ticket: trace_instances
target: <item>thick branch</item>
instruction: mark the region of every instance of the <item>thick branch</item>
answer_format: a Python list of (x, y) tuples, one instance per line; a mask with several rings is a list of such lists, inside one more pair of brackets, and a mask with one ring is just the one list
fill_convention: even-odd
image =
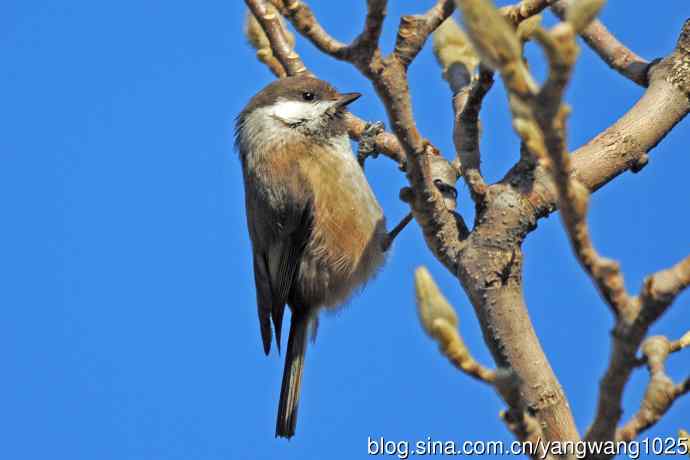
[[(568, 440), (575, 441), (580, 439), (566, 398), (545, 356), (527, 313), (522, 288), (522, 257), (521, 246), (524, 236), (533, 229), (533, 217), (528, 203), (514, 184), (499, 184), (487, 188), (483, 206), (478, 207), (477, 224), (460, 255), (458, 277), (473, 303), (487, 342), (498, 365), (514, 370), (520, 381), (520, 397), (542, 426), (545, 440)], [(515, 127), (530, 149), (544, 151), (543, 140), (531, 135), (539, 131), (531, 108), (538, 89), (524, 64), (520, 41), (512, 27), (488, 0), (458, 0), (468, 34), (483, 63), (499, 71), (508, 91)]]
[(530, 206), (515, 189), (509, 186), (493, 185), (488, 188), (485, 201), (486, 205), (478, 211), (477, 224), (460, 253), (457, 276), (472, 302), (481, 325), (485, 340), (490, 349), (498, 367), (512, 370), (519, 377), (519, 393), (524, 405), (543, 427), (543, 440), (580, 440), (567, 399), (543, 351), (530, 319), (524, 299), (522, 272), (523, 257), (521, 249), (522, 239), (533, 228), (534, 220), (529, 219)]

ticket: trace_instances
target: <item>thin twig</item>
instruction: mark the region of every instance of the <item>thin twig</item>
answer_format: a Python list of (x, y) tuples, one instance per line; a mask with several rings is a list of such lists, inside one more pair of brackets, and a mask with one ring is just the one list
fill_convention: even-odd
[(481, 174), (479, 141), (480, 137), (480, 127), (479, 114), (484, 97), (493, 85), (493, 71), (481, 65), (479, 75), (475, 77), (475, 70), (479, 63), (479, 59), (465, 34), (452, 18), (448, 18), (434, 33), (434, 53), (443, 70), (443, 76), (447, 80), (453, 95), (454, 122), (453, 137), (456, 150), (456, 163), (468, 187), (475, 202), (480, 202), (485, 195), (487, 186)]
[(536, 99), (538, 107), (535, 111), (537, 121), (542, 131), (549, 163), (559, 197), (559, 206), (565, 227), (577, 259), (596, 284), (597, 289), (616, 316), (623, 314), (629, 303), (630, 299), (625, 289), (623, 277), (618, 263), (600, 256), (594, 247), (586, 221), (589, 192), (571, 174), (570, 157), (568, 153), (565, 137), (565, 118), (569, 110), (562, 102), (563, 93), (571, 74), (578, 52), (573, 28), (567, 23), (562, 23), (554, 28), (550, 34), (538, 27), (534, 37), (543, 45), (549, 60), (550, 70), (548, 78)]
[[(648, 86), (648, 71), (652, 63), (639, 56), (619, 41), (605, 26), (600, 20), (596, 19), (590, 23), (591, 24), (579, 33), (585, 41), (602, 59), (608, 66), (637, 84), (644, 87)], [(572, 0), (561, 0), (554, 3), (551, 8), (559, 17), (564, 18), (571, 1)]]
[(426, 268), (420, 267), (415, 272), (415, 288), (419, 319), (421, 324), (428, 335), (438, 342), (440, 350), (456, 368), (474, 379), (493, 385), (496, 379), (496, 372), (488, 369), (477, 362), (472, 356), (458, 330), (458, 319), (455, 310), (442, 293)]
[(671, 407), (675, 401), (690, 390), (690, 378), (679, 384), (674, 384), (670, 377), (665, 372), (665, 362), (673, 348), (673, 343), (663, 336), (656, 336), (646, 339), (642, 347), (650, 375), (650, 380), (647, 386), (644, 397), (637, 412), (631, 418), (628, 422), (616, 431), (616, 441), (630, 442), (642, 433), (650, 428), (660, 420)]
[(690, 285), (690, 255), (669, 269), (660, 271), (646, 278), (638, 299), (640, 314), (646, 322), (651, 322), (656, 321), (666, 310), (680, 293)]
[(270, 42), (273, 53), (286, 70), (288, 75), (296, 75), (308, 72), (304, 64), (297, 53), (292, 49), (287, 40), (277, 14), (269, 9), (264, 0), (245, 0), (247, 5), (258, 21), (261, 25)]
[[(669, 355), (680, 351), (690, 346), (690, 331), (687, 331), (680, 339), (670, 342), (669, 347)], [(647, 357), (648, 356), (644, 355), (638, 359), (635, 364), (637, 367), (649, 364), (648, 363)]]
[(401, 18), (395, 45), (394, 55), (406, 68), (413, 61), (420, 51), (425, 43), (429, 35), (440, 26), (443, 21), (451, 15), (455, 7), (453, 0), (438, 0), (436, 4), (432, 8), (422, 15), (410, 15), (402, 16)]
[(285, 3), (285, 8), (284, 12), (298, 31), (309, 39), (318, 49), (327, 54), (339, 59), (343, 59), (348, 46), (335, 39), (327, 33), (316, 19), (310, 8), (304, 3), (299, 0), (287, 0)]
[(366, 16), (364, 29), (355, 39), (349, 47), (349, 53), (353, 55), (361, 55), (369, 59), (378, 49), (379, 40), (381, 34), (386, 13), (387, 0), (368, 0), (368, 8)]
[(481, 133), (479, 115), (484, 97), (493, 85), (493, 71), (481, 66), (478, 77), (472, 79), (471, 83), (461, 92), (455, 95), (453, 101), (455, 116), (455, 120), (453, 136), (457, 154), (459, 158), (463, 177), (475, 202), (482, 201), (485, 197), (487, 186), (481, 173), (481, 166), (479, 141)]
[(299, 0), (287, 0), (282, 11), (290, 20), (295, 28), (304, 36), (310, 40), (317, 48), (326, 54), (337, 59), (351, 62), (356, 59), (361, 59), (360, 55), (371, 56), (378, 47), (378, 41), (381, 33), (386, 12), (387, 0), (368, 0), (368, 8), (363, 31), (348, 45), (341, 42), (331, 36), (320, 24), (308, 4)]
[(537, 15), (552, 4), (553, 4), (555, 0), (524, 0), (514, 5), (506, 6), (500, 9), (501, 12), (513, 25), (517, 26), (523, 21), (533, 16)]
[(690, 285), (690, 255), (671, 268), (655, 273), (645, 279), (639, 296), (630, 300), (629, 317), (619, 317), (613, 335), (613, 347), (609, 364), (600, 384), (599, 397), (595, 417), (585, 436), (587, 441), (599, 441), (613, 439), (617, 425), (622, 413), (621, 405), (624, 388), (632, 372), (640, 360), (635, 357), (636, 352), (650, 327), (667, 309), (681, 292)]

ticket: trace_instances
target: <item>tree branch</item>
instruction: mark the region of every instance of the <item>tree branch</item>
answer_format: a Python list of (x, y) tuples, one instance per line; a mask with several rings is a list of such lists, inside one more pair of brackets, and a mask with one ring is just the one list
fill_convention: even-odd
[[(257, 59), (265, 64), (274, 75), (279, 78), (283, 78), (287, 76), (286, 70), (280, 62), (274, 55), (271, 46), (270, 42), (256, 18), (251, 11), (247, 11), (245, 26), (245, 34), (251, 44), (256, 51)], [(292, 48), (294, 45), (294, 37), (282, 28), (286, 34), (286, 38)], [(269, 6), (271, 8), (275, 11), (275, 7)]]
[(368, 10), (363, 31), (348, 45), (340, 42), (331, 36), (324, 30), (307, 4), (299, 0), (273, 0), (283, 2), (286, 4), (281, 10), (290, 20), (295, 28), (304, 36), (310, 40), (317, 48), (326, 54), (337, 59), (352, 62), (363, 57), (370, 57), (378, 48), (378, 43), (386, 13), (387, 0), (368, 0)]
[(475, 202), (482, 202), (486, 194), (487, 186), (481, 173), (480, 138), (480, 124), (479, 115), (484, 97), (493, 85), (493, 71), (481, 66), (479, 75), (470, 82), (461, 92), (456, 94), (453, 99), (453, 104), (455, 115), (453, 138), (463, 177)]
[(419, 319), (427, 335), (438, 342), (441, 353), (460, 371), (475, 379), (493, 386), (496, 380), (496, 372), (485, 368), (474, 359), (468, 349), (458, 330), (458, 319), (455, 310), (443, 295), (426, 268), (420, 266), (415, 273), (415, 288)]
[(519, 25), (523, 21), (542, 12), (546, 8), (553, 4), (555, 0), (524, 0), (516, 4), (503, 7), (500, 10), (503, 15), (515, 26)]
[[(678, 293), (690, 283), (690, 260), (685, 260), (671, 269), (658, 273), (646, 281), (639, 298), (633, 299), (626, 292), (622, 274), (617, 263), (600, 257), (592, 245), (586, 222), (586, 215), (589, 190), (578, 181), (578, 177), (571, 173), (571, 158), (567, 151), (565, 139), (565, 118), (569, 110), (562, 102), (562, 96), (577, 54), (577, 49), (574, 39), (575, 28), (568, 22), (557, 25), (549, 34), (539, 27), (535, 32), (535, 37), (543, 46), (549, 59), (550, 67), (549, 77), (536, 98), (534, 113), (540, 130), (536, 133), (526, 129), (522, 129), (526, 143), (535, 146), (534, 151), (542, 162), (542, 168), (549, 170), (553, 180), (564, 225), (579, 261), (595, 282), (598, 289), (617, 316), (616, 328), (614, 332), (614, 346), (609, 367), (601, 382), (599, 401), (595, 421), (585, 437), (589, 441), (603, 441), (613, 439), (617, 423), (621, 416), (621, 402), (623, 390), (635, 365), (635, 353), (650, 326), (667, 308)], [(649, 411), (631, 421), (627, 433), (639, 432), (649, 426), (665, 413), (673, 399), (662, 407), (658, 398), (647, 404), (656, 403), (657, 411), (650, 415)], [(666, 394), (672, 394), (670, 388), (674, 387), (665, 384)]]
[[(586, 144), (572, 153), (571, 166), (572, 173), (591, 193), (627, 170), (640, 170), (648, 160), (647, 154), (690, 112), (690, 48), (690, 21), (686, 21), (675, 50), (669, 55), (651, 68), (649, 87), (642, 97), (622, 118)], [(528, 199), (533, 205), (537, 216), (542, 217), (556, 210), (557, 192), (554, 184), (548, 174), (541, 168), (536, 169), (534, 181), (525, 185)], [(501, 181), (505, 183), (523, 182), (524, 178), (519, 175), (520, 171), (513, 170)]]
[[(606, 372), (600, 383), (599, 398), (595, 418), (585, 437), (589, 441), (600, 441), (614, 439), (617, 424), (622, 415), (621, 402), (624, 388), (639, 360), (635, 356), (636, 352), (650, 327), (667, 309), (681, 292), (690, 285), (690, 255), (672, 267), (659, 272), (645, 279), (639, 296), (630, 300), (626, 315), (618, 318), (613, 334), (613, 346), (609, 364)], [(648, 360), (650, 351), (644, 354)], [(672, 346), (666, 354), (671, 352)], [(682, 341), (686, 340), (685, 335)]]
[[(632, 81), (641, 86), (647, 87), (648, 83), (647, 73), (651, 63), (637, 55), (620, 42), (603, 24), (600, 20), (594, 19), (580, 34), (588, 45), (598, 54), (607, 65)], [(567, 12), (568, 7), (573, 4), (572, 0), (561, 0), (555, 2), (551, 8), (561, 19), (564, 19)]]
[[(477, 210), (476, 225), (461, 252), (457, 275), (470, 298), (481, 323), (485, 338), (499, 367), (512, 369), (518, 377), (520, 398), (542, 426), (544, 440), (580, 440), (566, 397), (545, 356), (527, 313), (522, 286), (522, 253), (521, 246), (523, 239), (534, 227), (530, 205), (523, 197), (519, 182), (489, 185), (482, 205)], [(516, 131), (527, 140), (539, 140), (526, 134), (538, 131), (531, 106), (538, 88), (524, 65), (521, 43), (513, 28), (487, 0), (458, 0), (467, 34), (483, 63), (498, 70), (509, 93), (509, 100)], [(541, 145), (527, 145), (531, 149), (537, 149)]]
[[(681, 350), (690, 346), (690, 331), (688, 331), (679, 339), (670, 343), (669, 348), (669, 354), (675, 353), (681, 351)], [(642, 366), (648, 364), (647, 356), (644, 355), (636, 361), (636, 366)]]
[(599, 255), (593, 245), (586, 221), (586, 216), (590, 192), (571, 175), (571, 163), (566, 144), (565, 121), (569, 108), (562, 103), (563, 94), (578, 53), (578, 49), (575, 40), (575, 29), (568, 23), (561, 23), (550, 34), (539, 28), (534, 36), (543, 45), (550, 62), (550, 72), (547, 80), (536, 99), (537, 106), (534, 112), (539, 126), (542, 132), (548, 157), (548, 164), (557, 189), (559, 207), (564, 225), (575, 253), (579, 262), (593, 280), (599, 292), (616, 315), (621, 315), (630, 301), (625, 289), (623, 277), (618, 264)]
[(641, 292), (637, 300), (637, 304), (641, 314), (646, 321), (652, 322), (657, 320), (673, 302), (678, 295), (690, 285), (690, 255), (671, 268), (658, 272), (651, 276), (645, 279)]
[(280, 22), (277, 14), (266, 5), (265, 1), (259, 0), (244, 0), (256, 19), (260, 24), (270, 43), (273, 54), (283, 66), (288, 75), (296, 75), (308, 72), (304, 64), (297, 53), (293, 50), (287, 40), (286, 35)]
[(642, 346), (643, 353), (646, 359), (650, 375), (650, 380), (646, 389), (644, 397), (639, 409), (627, 423), (616, 431), (616, 441), (629, 442), (658, 422), (670, 408), (677, 399), (690, 391), (690, 377), (680, 384), (674, 384), (665, 371), (665, 361), (673, 350), (673, 343), (663, 336), (656, 336), (646, 339)]
[(447, 18), (434, 34), (434, 53), (443, 70), (443, 76), (448, 82), (453, 94), (454, 123), (453, 138), (456, 150), (456, 159), (457, 165), (471, 193), (473, 200), (478, 203), (482, 201), (486, 193), (486, 184), (482, 176), (479, 144), (480, 138), (480, 127), (479, 114), (484, 97), (493, 85), (493, 71), (482, 66), (477, 77), (474, 73), (479, 61), (467, 37), (452, 18)]
[(421, 50), (429, 35), (438, 27), (451, 15), (454, 9), (454, 4), (453, 0), (438, 0), (435, 6), (422, 15), (412, 15), (402, 16), (399, 27), (395, 46), (394, 55), (406, 68), (411, 63)]
[(332, 37), (324, 30), (314, 16), (310, 8), (299, 0), (285, 0), (285, 9), (282, 10), (290, 19), (294, 26), (313, 43), (318, 49), (327, 54), (341, 59), (348, 47)]
[(377, 48), (382, 30), (384, 21), (386, 14), (386, 10), (387, 0), (368, 0), (368, 9), (366, 17), (364, 30), (360, 34), (353, 42), (351, 46), (354, 54), (361, 51), (365, 54), (372, 53)]
[[(420, 323), (427, 334), (439, 344), (439, 350), (456, 368), (470, 377), (494, 387), (510, 409), (501, 413), (501, 417), (511, 432), (521, 441), (532, 444), (532, 458), (540, 458), (538, 447), (544, 435), (538, 420), (529, 413), (519, 392), (519, 383), (515, 374), (509, 369), (490, 370), (481, 365), (473, 358), (459, 332), (457, 314), (440, 290), (426, 268), (420, 266), (415, 273), (415, 289)], [(550, 454), (546, 458), (553, 458)]]

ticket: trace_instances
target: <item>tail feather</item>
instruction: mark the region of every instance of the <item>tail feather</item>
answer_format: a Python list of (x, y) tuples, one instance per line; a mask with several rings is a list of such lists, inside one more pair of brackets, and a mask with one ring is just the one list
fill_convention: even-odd
[(290, 438), (294, 435), (296, 426), (298, 406), (300, 395), (301, 385), (308, 334), (309, 315), (299, 314), (293, 314), (291, 321), (282, 382), (276, 425), (276, 437)]

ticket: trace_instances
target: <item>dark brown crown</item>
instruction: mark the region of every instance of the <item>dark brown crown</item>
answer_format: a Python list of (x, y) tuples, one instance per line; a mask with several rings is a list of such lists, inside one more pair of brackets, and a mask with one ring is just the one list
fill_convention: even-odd
[(253, 97), (243, 111), (243, 115), (258, 108), (272, 105), (280, 98), (288, 100), (307, 100), (305, 95), (310, 94), (310, 101), (316, 101), (325, 100), (332, 101), (337, 99), (340, 95), (337, 90), (328, 83), (322, 80), (307, 76), (295, 76), (276, 80), (269, 84)]

